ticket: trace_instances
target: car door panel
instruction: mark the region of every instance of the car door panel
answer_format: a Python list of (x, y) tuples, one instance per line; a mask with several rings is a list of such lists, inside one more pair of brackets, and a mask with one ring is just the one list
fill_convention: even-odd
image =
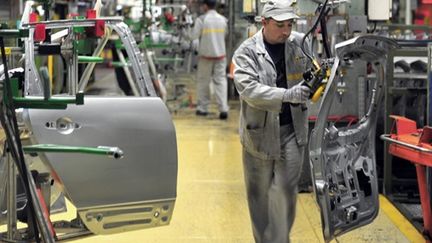
[[(339, 235), (372, 222), (377, 215), (379, 208), (375, 148), (375, 133), (378, 114), (378, 108), (383, 96), (383, 88), (385, 77), (386, 54), (392, 49), (398, 47), (395, 42), (383, 37), (365, 35), (340, 43), (336, 47), (336, 56), (321, 104), (317, 120), (311, 135), (309, 146), (309, 154), (316, 198), (321, 210), (321, 215), (324, 238), (327, 242)], [(372, 83), (369, 97), (367, 113), (355, 124), (341, 125), (328, 121), (329, 113), (338, 91), (337, 84), (343, 73), (343, 68), (348, 65), (352, 65), (352, 60), (362, 60), (371, 63), (377, 76)]]

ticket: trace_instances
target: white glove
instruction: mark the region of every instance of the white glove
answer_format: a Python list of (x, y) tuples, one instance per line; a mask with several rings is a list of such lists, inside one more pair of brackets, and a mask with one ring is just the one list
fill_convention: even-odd
[(310, 94), (310, 90), (307, 86), (301, 85), (301, 83), (298, 84), (285, 91), (283, 98), (283, 102), (296, 103), (294, 104), (302, 103), (306, 103), (308, 99)]

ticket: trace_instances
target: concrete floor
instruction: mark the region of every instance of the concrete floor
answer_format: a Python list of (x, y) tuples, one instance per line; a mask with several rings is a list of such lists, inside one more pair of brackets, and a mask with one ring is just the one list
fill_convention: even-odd
[[(204, 118), (195, 116), (193, 109), (182, 109), (173, 117), (176, 129), (178, 142), (179, 167), (178, 176), (178, 193), (173, 218), (169, 226), (104, 236), (92, 236), (71, 241), (83, 243), (100, 243), (111, 242), (115, 243), (138, 242), (190, 243), (194, 242), (231, 243), (253, 242), (244, 186), (241, 158), (241, 148), (237, 131), (238, 127), (238, 110), (234, 104), (227, 122), (218, 120), (216, 112)], [(397, 211), (385, 198), (380, 197), (381, 209), (376, 220), (371, 224), (342, 236), (332, 242), (424, 242), (422, 236)], [(321, 230), (319, 210), (315, 202), (313, 194), (306, 193), (299, 196), (296, 220), (291, 235), (292, 242), (324, 242)], [(57, 218), (66, 218), (75, 216), (73, 210), (66, 214), (53, 216)]]

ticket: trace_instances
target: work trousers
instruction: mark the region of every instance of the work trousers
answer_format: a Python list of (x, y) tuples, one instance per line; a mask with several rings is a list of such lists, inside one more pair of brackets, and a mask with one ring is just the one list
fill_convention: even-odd
[(274, 160), (263, 160), (255, 157), (243, 149), (243, 156), (244, 174), (249, 208), (252, 224), (254, 238), (256, 243), (285, 243), (290, 241), (289, 234), (295, 219), (297, 192), (297, 186), (301, 172), (305, 147), (303, 146), (298, 146), (292, 126), (281, 126), (280, 138), (281, 140), (281, 152), (280, 159)]
[(208, 106), (210, 102), (210, 82), (213, 82), (213, 86), (214, 88), (216, 101), (218, 105), (219, 112), (228, 112), (227, 91), (226, 64), (226, 58), (219, 60), (200, 58), (199, 60), (197, 72), (197, 110), (204, 112), (208, 112)]

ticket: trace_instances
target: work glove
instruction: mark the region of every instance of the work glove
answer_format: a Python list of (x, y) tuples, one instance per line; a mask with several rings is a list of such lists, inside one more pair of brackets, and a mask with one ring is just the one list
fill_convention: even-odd
[(287, 102), (296, 104), (301, 103), (306, 103), (310, 95), (310, 90), (307, 86), (301, 85), (301, 83), (298, 84), (286, 90), (283, 96), (283, 102)]

